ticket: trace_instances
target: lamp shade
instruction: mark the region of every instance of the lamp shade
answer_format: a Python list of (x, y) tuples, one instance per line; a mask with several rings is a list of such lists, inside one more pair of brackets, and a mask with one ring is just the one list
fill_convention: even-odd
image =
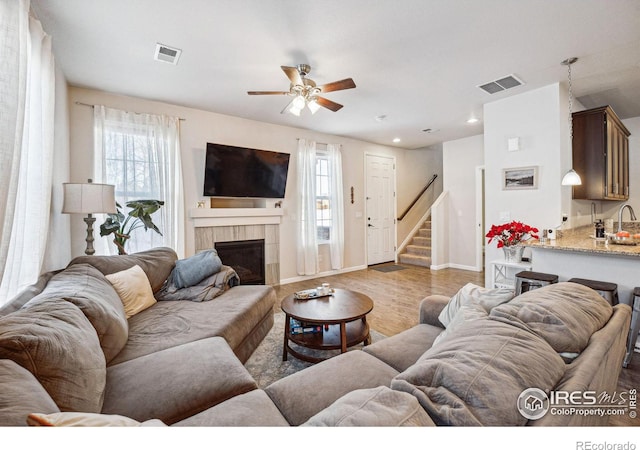
[(564, 176), (562, 180), (562, 185), (568, 186), (581, 185), (581, 179), (577, 172), (574, 171), (576, 170), (570, 169)]
[(63, 187), (64, 195), (62, 213), (71, 214), (116, 213), (115, 194), (115, 185), (92, 183), (63, 183)]

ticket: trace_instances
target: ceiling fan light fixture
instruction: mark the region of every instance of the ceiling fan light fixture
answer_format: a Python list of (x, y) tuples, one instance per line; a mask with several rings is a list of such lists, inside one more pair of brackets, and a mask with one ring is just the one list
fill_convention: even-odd
[(312, 114), (315, 114), (320, 108), (321, 107), (317, 102), (315, 98), (312, 98), (307, 104), (308, 109), (310, 110)]
[(299, 110), (303, 109), (306, 103), (305, 99), (302, 95), (298, 95), (293, 99), (292, 104), (292, 109), (295, 108)]

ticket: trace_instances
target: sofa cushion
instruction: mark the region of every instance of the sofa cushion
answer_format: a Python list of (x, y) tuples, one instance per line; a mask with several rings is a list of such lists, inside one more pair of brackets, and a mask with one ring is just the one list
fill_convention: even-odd
[(156, 303), (150, 284), (143, 270), (137, 264), (130, 268), (116, 273), (106, 275), (107, 280), (112, 284), (120, 299), (124, 307), (125, 314), (127, 319), (144, 310)]
[(361, 350), (374, 356), (400, 372), (405, 370), (417, 361), (422, 354), (433, 345), (433, 343), (439, 334), (443, 331), (442, 328), (426, 324), (419, 324), (409, 329), (397, 334), (378, 341), (370, 345), (364, 346)]
[(62, 271), (63, 269), (46, 272), (40, 275), (35, 283), (25, 288), (12, 298), (6, 303), (0, 307), (0, 316), (6, 315), (16, 311), (33, 298), (41, 293), (47, 285), (50, 279), (56, 274)]
[(82, 256), (74, 258), (69, 264), (69, 266), (76, 264), (89, 264), (95, 267), (105, 275), (111, 274), (125, 270), (135, 265), (139, 265), (148, 277), (154, 293), (160, 289), (170, 274), (174, 267), (177, 256), (174, 250), (166, 247), (160, 247), (128, 255), (98, 256)]
[(445, 308), (441, 312), (438, 317), (439, 320), (446, 328), (462, 306), (468, 304), (476, 304), (481, 305), (488, 313), (494, 307), (510, 300), (514, 297), (513, 291), (508, 289), (502, 289), (486, 288), (478, 286), (472, 283), (467, 283), (452, 297)]
[(110, 283), (100, 271), (87, 264), (77, 264), (53, 276), (41, 294), (33, 298), (27, 305), (32, 305), (40, 301), (60, 299), (76, 305), (84, 314), (95, 329), (107, 363), (111, 360), (120, 352), (127, 342), (128, 332), (128, 325), (122, 303)]
[(60, 412), (57, 405), (32, 373), (9, 359), (0, 359), (0, 426), (27, 426), (26, 418), (30, 412), (37, 411), (48, 413)]
[(349, 392), (358, 389), (377, 387), (382, 385), (388, 386), (393, 377), (399, 374), (396, 370), (374, 357), (359, 350), (351, 350), (281, 379), (266, 387), (266, 392), (290, 424), (296, 426), (305, 422), (311, 417), (330, 405), (336, 400)]
[(28, 425), (33, 426), (66, 427), (136, 427), (159, 426), (165, 426), (164, 422), (154, 419), (143, 422), (139, 422), (123, 416), (90, 413), (68, 412), (60, 412), (51, 414), (33, 413), (29, 414), (27, 421)]
[(380, 386), (375, 388), (355, 390), (342, 397), (331, 405), (309, 419), (301, 426), (364, 426), (368, 427), (391, 426), (395, 427), (418, 426), (434, 426), (434, 422), (420, 405), (416, 398), (407, 393), (393, 390), (385, 386)]
[(566, 352), (579, 353), (586, 347), (592, 334), (603, 327), (612, 315), (613, 309), (598, 293), (590, 288), (576, 283), (563, 282), (550, 285), (524, 293), (507, 304), (498, 306), (491, 311), (491, 316), (517, 326), (525, 326), (543, 338), (558, 352)]
[(43, 300), (24, 307), (18, 311), (0, 318), (0, 358), (11, 359), (32, 373), (44, 387), (61, 411), (100, 412), (102, 406), (106, 376), (106, 362), (95, 329), (79, 308), (68, 302), (60, 300)]
[(255, 381), (236, 357), (223, 338), (215, 337), (197, 341), (163, 350), (110, 367), (107, 371), (107, 386), (102, 413), (122, 415), (140, 421), (159, 419), (168, 425), (201, 412), (232, 397), (257, 388)]
[(488, 312), (480, 303), (470, 303), (468, 304), (462, 305), (451, 321), (447, 326), (433, 341), (433, 345), (437, 345), (441, 341), (461, 327), (466, 322), (472, 320), (480, 319), (488, 317)]
[(564, 374), (565, 364), (557, 354), (544, 340), (527, 330), (494, 320), (486, 318), (466, 322), (454, 333), (429, 350), (411, 367), (393, 379), (390, 388), (410, 393), (415, 396), (437, 425), (486, 426), (500, 426), (523, 425), (528, 421), (517, 410), (517, 399), (524, 389), (535, 387), (544, 390), (553, 388)]
[(194, 415), (172, 425), (178, 427), (206, 426), (211, 427), (236, 427), (240, 426), (259, 427), (289, 426), (289, 424), (268, 396), (263, 390), (257, 389), (252, 391), (233, 397), (200, 413)]
[(275, 290), (270, 286), (236, 286), (210, 301), (202, 302), (176, 301), (162, 301), (132, 317), (129, 321), (129, 339), (124, 349), (110, 364), (116, 364), (161, 350), (197, 340), (215, 336), (223, 336), (234, 351), (244, 342), (247, 337), (261, 322), (267, 314), (273, 314), (273, 306), (275, 302)]

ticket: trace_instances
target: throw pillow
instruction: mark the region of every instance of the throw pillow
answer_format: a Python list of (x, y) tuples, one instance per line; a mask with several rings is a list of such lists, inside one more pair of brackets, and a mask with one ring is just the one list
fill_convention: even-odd
[(135, 264), (133, 267), (110, 275), (105, 276), (111, 283), (122, 301), (127, 319), (144, 310), (156, 303), (149, 281), (141, 267)]
[(169, 278), (168, 283), (172, 283), (178, 289), (196, 285), (201, 281), (210, 276), (217, 273), (221, 270), (222, 263), (215, 249), (211, 249), (200, 252), (188, 258), (176, 261), (175, 266)]
[(468, 283), (459, 290), (450, 300), (445, 308), (443, 309), (438, 318), (443, 325), (447, 327), (455, 315), (463, 305), (473, 303), (481, 305), (488, 313), (493, 307), (509, 301), (514, 297), (513, 291), (508, 289), (496, 289), (480, 287), (472, 283)]
[(106, 361), (95, 330), (89, 321), (78, 307), (68, 302), (58, 299), (52, 299), (28, 305), (15, 312), (0, 318), (0, 359), (4, 358), (12, 360), (32, 373), (55, 402), (61, 411), (75, 411), (98, 412), (102, 410), (106, 380)]
[(120, 415), (111, 415), (90, 413), (74, 412), (63, 412), (49, 414), (31, 413), (27, 418), (27, 424), (30, 426), (52, 426), (103, 427), (109, 426), (128, 427), (166, 426), (163, 422), (157, 419), (153, 419), (142, 422)]
[(526, 292), (507, 304), (501, 305), (493, 309), (490, 314), (493, 317), (516, 326), (525, 327), (532, 331), (544, 339), (558, 352), (580, 353), (588, 344), (591, 336), (605, 325), (613, 313), (613, 307), (595, 291), (590, 288), (577, 283), (561, 282)]
[(425, 352), (414, 365), (395, 377), (391, 383), (391, 388), (413, 394), (437, 425), (470, 426), (506, 426), (525, 425), (528, 420), (519, 413), (517, 406), (520, 394), (526, 389), (535, 387), (545, 391), (555, 388), (565, 372), (565, 363), (545, 341), (530, 331), (488, 318), (467, 321), (449, 338)]

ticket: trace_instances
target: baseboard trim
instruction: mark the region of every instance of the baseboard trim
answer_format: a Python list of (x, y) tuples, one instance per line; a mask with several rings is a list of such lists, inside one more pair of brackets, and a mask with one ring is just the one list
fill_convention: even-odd
[(474, 266), (464, 265), (452, 263), (445, 263), (447, 264), (436, 265), (432, 265), (430, 266), (430, 270), (435, 271), (450, 268), (464, 270), (477, 272), (481, 272)]
[(324, 277), (345, 273), (361, 270), (367, 269), (368, 265), (364, 265), (360, 266), (355, 266), (341, 269), (322, 272), (317, 273), (312, 275), (298, 276), (280, 280), (280, 285), (288, 284), (303, 281)]
[(453, 268), (458, 269), (470, 271), (479, 272), (475, 266), (466, 265), (454, 264), (449, 264), (449, 268)]

